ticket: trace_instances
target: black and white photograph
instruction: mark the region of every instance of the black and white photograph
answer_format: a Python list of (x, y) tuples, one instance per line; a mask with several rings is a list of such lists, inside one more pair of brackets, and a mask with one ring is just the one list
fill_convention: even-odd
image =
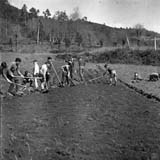
[(0, 0), (0, 160), (160, 160), (160, 0)]

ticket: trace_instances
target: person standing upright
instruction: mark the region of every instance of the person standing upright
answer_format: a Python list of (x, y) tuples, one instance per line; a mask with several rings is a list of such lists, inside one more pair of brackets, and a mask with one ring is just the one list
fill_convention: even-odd
[(38, 80), (40, 72), (40, 68), (37, 60), (34, 60), (33, 63), (34, 67), (33, 65), (33, 73), (35, 86), (35, 90), (38, 90), (39, 87)]
[(86, 63), (85, 61), (81, 56), (78, 60), (79, 70), (79, 74), (81, 81), (84, 81), (84, 70)]
[(42, 93), (44, 93), (48, 92), (49, 88), (48, 84), (50, 76), (48, 71), (49, 65), (49, 63), (45, 62), (47, 63), (45, 63), (41, 66), (40, 73), (42, 78), (41, 81), (41, 89)]
[(73, 79), (74, 67), (74, 60), (72, 56), (71, 56), (68, 62), (69, 67), (70, 66), (69, 70), (70, 68), (70, 75), (71, 79)]
[(46, 63), (44, 64), (46, 64), (48, 69), (47, 70), (48, 84), (49, 87), (53, 85), (53, 74), (54, 76), (53, 71), (54, 73), (53, 69), (52, 64), (53, 66), (52, 62), (53, 64), (52, 59), (51, 57), (48, 57)]

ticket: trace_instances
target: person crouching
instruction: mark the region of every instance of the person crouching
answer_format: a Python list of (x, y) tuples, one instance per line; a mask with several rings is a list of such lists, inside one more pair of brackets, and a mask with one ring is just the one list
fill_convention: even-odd
[(149, 81), (158, 81), (159, 79), (159, 74), (155, 72), (154, 72), (150, 74), (149, 77)]
[(28, 84), (30, 88), (31, 87), (33, 86), (33, 76), (29, 71), (25, 71), (24, 76), (23, 83), (24, 85)]

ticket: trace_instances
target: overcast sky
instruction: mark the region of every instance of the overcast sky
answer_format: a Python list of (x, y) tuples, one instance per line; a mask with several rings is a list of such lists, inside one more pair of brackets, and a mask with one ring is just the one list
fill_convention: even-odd
[(82, 16), (84, 16), (88, 17), (88, 20), (91, 21), (103, 24), (104, 23), (107, 25), (117, 27), (132, 27), (136, 24), (138, 23), (143, 24), (145, 28), (156, 31), (160, 33), (160, 0), (9, 0), (13, 5), (19, 7), (17, 8), (21, 8), (23, 4), (26, 4), (28, 8), (34, 7), (38, 9), (42, 12), (48, 8), (52, 14), (53, 15), (57, 10), (66, 11), (68, 15), (72, 12), (73, 12), (73, 8), (78, 7), (80, 11)]

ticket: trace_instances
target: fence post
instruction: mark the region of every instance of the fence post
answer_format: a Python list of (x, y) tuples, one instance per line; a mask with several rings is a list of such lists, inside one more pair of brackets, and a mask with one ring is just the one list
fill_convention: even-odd
[(154, 41), (154, 46), (156, 52), (157, 49), (157, 40), (155, 36)]
[(129, 49), (130, 47), (130, 43), (127, 35), (126, 37), (128, 45)]

